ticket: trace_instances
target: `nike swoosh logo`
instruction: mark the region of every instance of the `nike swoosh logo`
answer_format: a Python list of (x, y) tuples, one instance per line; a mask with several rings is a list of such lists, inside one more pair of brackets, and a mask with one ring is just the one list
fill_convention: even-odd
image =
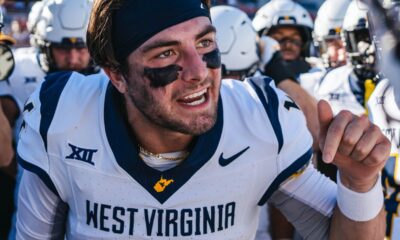
[(239, 157), (250, 148), (249, 146), (247, 147), (234, 155), (228, 158), (224, 158), (222, 152), (219, 158), (219, 164), (223, 167), (225, 167), (226, 166)]

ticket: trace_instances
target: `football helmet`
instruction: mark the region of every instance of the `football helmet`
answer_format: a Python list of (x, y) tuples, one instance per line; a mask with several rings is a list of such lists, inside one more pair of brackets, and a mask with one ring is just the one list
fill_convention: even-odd
[(373, 38), (377, 51), (377, 64), (379, 67), (380, 73), (382, 73), (384, 77), (389, 79), (390, 83), (393, 87), (396, 104), (400, 109), (400, 82), (398, 78), (400, 71), (399, 72), (400, 66), (400, 0), (364, 0), (362, 1), (368, 4), (370, 12), (368, 20), (369, 20), (370, 28), (373, 33), (374, 38)]
[(328, 42), (334, 40), (341, 41), (341, 35), (342, 27), (346, 11), (351, 1), (349, 0), (326, 0), (321, 6), (317, 14), (315, 21), (313, 36), (315, 44), (318, 47), (320, 55), (323, 60), (325, 66), (329, 67), (337, 63), (332, 63), (327, 52)]
[(38, 21), (46, 1), (47, 0), (43, 0), (41, 1), (35, 2), (32, 6), (30, 11), (28, 15), (28, 19), (26, 24), (27, 26), (27, 30), (29, 31), (30, 35), (30, 42), (31, 46), (36, 47), (38, 47), (38, 44), (37, 44), (35, 35), (34, 35), (36, 27)]
[(347, 54), (357, 76), (362, 80), (374, 78), (376, 74), (375, 69), (375, 47), (372, 41), (369, 29), (369, 24), (367, 19), (368, 7), (367, 5), (359, 1), (352, 1), (349, 5), (344, 19), (342, 36), (344, 40)]
[(28, 26), (31, 32), (33, 45), (39, 47), (40, 55), (40, 62), (43, 69), (47, 72), (55, 69), (56, 65), (52, 57), (51, 50), (52, 46), (65, 48), (69, 48), (73, 47), (80, 48), (86, 47), (86, 33), (93, 1), (89, 0), (43, 0), (42, 2), (34, 5), (30, 14)]
[(256, 31), (261, 35), (268, 35), (272, 28), (276, 28), (282, 26), (289, 26), (296, 27), (300, 32), (304, 43), (302, 55), (304, 56), (308, 56), (310, 51), (309, 47), (312, 41), (312, 37), (313, 21), (308, 11), (299, 4), (291, 0), (272, 0), (263, 6), (257, 11), (252, 23)]
[(240, 72), (241, 77), (250, 76), (257, 70), (259, 59), (258, 36), (252, 25), (250, 18), (243, 11), (231, 6), (215, 6), (210, 9), (212, 21), (213, 24), (217, 30), (217, 42), (221, 55), (223, 75), (230, 75), (229, 72)]

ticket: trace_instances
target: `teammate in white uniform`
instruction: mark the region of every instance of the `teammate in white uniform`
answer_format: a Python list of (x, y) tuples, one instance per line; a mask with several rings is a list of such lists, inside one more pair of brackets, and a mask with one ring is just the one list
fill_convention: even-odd
[(317, 65), (311, 72), (300, 74), (298, 79), (302, 87), (306, 89), (310, 94), (314, 94), (315, 87), (321, 80), (325, 76), (327, 72), (337, 67), (343, 66), (346, 62), (346, 57), (344, 45), (340, 34), (341, 34), (343, 22), (347, 8), (351, 1), (349, 0), (326, 0), (320, 7), (315, 20), (313, 36), (315, 45), (318, 46), (319, 54), (322, 59), (322, 63)]
[(217, 41), (221, 53), (222, 73), (223, 78), (242, 79), (252, 76), (266, 75), (274, 79), (275, 85), (280, 89), (287, 93), (299, 106), (305, 114), (307, 121), (307, 125), (313, 136), (315, 147), (317, 147), (319, 126), (317, 115), (317, 103), (315, 99), (304, 91), (304, 90), (295, 80), (295, 75), (283, 62), (279, 49), (279, 43), (267, 36), (259, 37), (253, 27), (250, 18), (242, 10), (229, 6), (217, 6), (211, 8), (211, 16), (213, 23), (217, 30)]
[[(299, 85), (295, 80), (295, 75), (282, 61), (279, 50), (279, 43), (269, 37), (265, 36), (259, 37), (252, 25), (250, 18), (241, 10), (234, 7), (221, 6), (212, 7), (210, 11), (212, 22), (217, 31), (217, 41), (219, 49), (221, 53), (222, 77), (242, 80), (246, 77), (257, 76), (264, 74), (260, 69), (264, 69), (274, 80), (277, 87), (288, 93), (305, 113), (310, 131), (314, 132), (315, 139), (317, 138), (319, 129), (317, 114), (317, 103), (314, 98), (307, 94)], [(267, 214), (267, 205), (264, 205), (261, 211), (259, 227), (258, 227), (256, 239), (270, 239), (269, 230), (269, 222)]]
[(266, 35), (272, 37), (280, 43), (282, 55), (283, 58), (288, 67), (295, 73), (297, 78), (302, 73), (309, 72), (312, 66), (304, 59), (310, 55), (310, 46), (312, 42), (312, 37), (311, 33), (313, 28), (313, 21), (309, 13), (299, 4), (291, 0), (273, 0), (264, 5), (257, 11), (252, 24), (260, 36)]
[[(277, 205), (305, 237), (313, 239), (348, 238), (383, 237), (383, 200), (378, 175), (388, 154), (390, 145), (386, 138), (365, 119), (343, 112), (334, 118), (326, 102), (320, 102), (321, 137), (325, 160), (339, 165), (341, 182), (338, 187), (315, 171), (309, 164), (312, 140), (307, 130), (302, 113), (294, 103), (271, 84), (271, 80), (253, 78), (246, 81), (220, 81), (221, 64), (215, 40), (215, 30), (209, 18), (208, 2), (196, 0), (174, 0), (174, 4), (161, 0), (147, 1), (96, 1), (88, 30), (88, 45), (92, 56), (103, 67), (109, 78), (102, 75), (85, 76), (75, 73), (65, 72), (50, 76), (27, 102), (18, 151), (23, 166), (28, 169), (23, 176), (20, 192), (18, 219), (18, 239), (45, 239), (66, 237), (76, 239), (114, 239), (118, 238), (151, 239), (251, 239), (256, 233), (259, 205), (269, 201)], [(357, 137), (354, 143), (346, 141), (348, 135)], [(371, 144), (361, 144), (368, 138)]]
[[(28, 27), (31, 33), (31, 41), (32, 47), (16, 49), (14, 53), (16, 64), (14, 71), (7, 82), (0, 83), (0, 98), (12, 99), (7, 112), (10, 115), (11, 123), (14, 127), (14, 139), (17, 141), (22, 119), (23, 106), (25, 102), (32, 93), (45, 78), (49, 74), (59, 71), (70, 70), (75, 70), (87, 74), (96, 73), (100, 69), (93, 64), (86, 46), (86, 29), (88, 24), (90, 12), (93, 2), (90, 0), (72, 0), (64, 1), (46, 0), (35, 3), (28, 18)], [(16, 195), (18, 191), (18, 185), (22, 172), (19, 170), (17, 178)], [(9, 239), (15, 239), (15, 231), (11, 231)]]
[(373, 45), (369, 33), (367, 19), (367, 6), (359, 1), (352, 1), (347, 10), (343, 25), (343, 34), (345, 39), (348, 58), (348, 64), (328, 72), (316, 87), (315, 94), (316, 99), (323, 99), (329, 101), (332, 107), (334, 114), (336, 114), (342, 110), (348, 110), (357, 115), (361, 115), (366, 113), (365, 108), (365, 100), (370, 92), (370, 87), (366, 84), (370, 84), (375, 77), (375, 72), (373, 68), (374, 62), (374, 56)]
[[(0, 187), (2, 194), (0, 205), (0, 239), (6, 238), (10, 227), (10, 220), (13, 210), (13, 195), (12, 190), (15, 184), (14, 176), (15, 174), (15, 165), (10, 164), (12, 161), (14, 154), (12, 143), (12, 137), (11, 128), (7, 118), (3, 111), (4, 101), (0, 101)], [(11, 48), (9, 47), (16, 41), (12, 38), (2, 33), (3, 21), (1, 5), (0, 8), (0, 81), (5, 81), (9, 76), (14, 68), (15, 64)]]
[[(86, 29), (90, 11), (92, 5), (92, 1), (83, 1), (71, 0), (68, 4), (51, 1), (38, 2), (33, 6), (29, 16), (28, 26), (31, 32), (31, 41), (32, 47), (18, 49), (14, 52), (16, 64), (16, 67), (7, 82), (1, 83), (0, 90), (0, 96), (13, 98), (14, 104), (14, 112), (17, 112), (16, 119), (22, 110), (23, 105), (28, 97), (41, 82), (47, 74), (57, 71), (64, 70), (76, 70), (85, 73), (89, 73), (98, 72), (90, 62), (90, 56), (85, 45)], [(73, 12), (74, 18), (70, 17)], [(19, 130), (18, 124), (16, 125)]]
[(396, 49), (399, 44), (399, 30), (397, 26), (399, 22), (399, 3), (394, 1), (384, 1), (383, 4), (370, 1), (365, 1), (370, 3), (371, 14), (369, 20), (373, 28), (374, 43), (376, 44), (379, 69), (383, 74), (386, 79), (379, 81), (375, 89), (368, 102), (368, 108), (370, 119), (381, 128), (382, 132), (388, 137), (392, 144), (390, 157), (382, 172), (382, 182), (385, 192), (385, 205), (387, 226), (385, 239), (400, 239), (399, 197), (400, 187), (399, 161), (400, 137), (400, 105), (398, 100), (400, 95), (399, 86), (399, 56)]
[(368, 108), (371, 121), (380, 127), (382, 131), (391, 142), (392, 144), (390, 157), (382, 172), (382, 181), (385, 191), (385, 204), (387, 228), (386, 233), (386, 237), (389, 239), (400, 239), (400, 231), (399, 200), (398, 196), (400, 191), (400, 171), (399, 167), (400, 161), (399, 157), (400, 141), (400, 110), (397, 106), (394, 98), (393, 87), (390, 86), (388, 78), (379, 82), (376, 87), (368, 102)]
[[(14, 137), (17, 142), (19, 126), (17, 118), (22, 115), (21, 114), (23, 106), (26, 100), (46, 75), (39, 65), (37, 45), (33, 41), (31, 36), (31, 43), (32, 47), (22, 48), (17, 48), (14, 52), (15, 60), (17, 63), (12, 75), (7, 81), (0, 83), (0, 97), (8, 100), (8, 109), (7, 114), (9, 115), (10, 123), (14, 126)], [(43, 2), (39, 1), (33, 5), (28, 17), (27, 25), (28, 31), (32, 33), (34, 32), (33, 28), (34, 28), (40, 16), (42, 10)]]

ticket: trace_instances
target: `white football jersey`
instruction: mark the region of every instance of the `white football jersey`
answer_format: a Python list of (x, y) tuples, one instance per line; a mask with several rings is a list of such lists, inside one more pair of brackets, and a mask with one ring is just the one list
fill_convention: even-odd
[(315, 89), (318, 84), (320, 83), (321, 79), (325, 76), (326, 72), (326, 69), (321, 69), (317, 70), (305, 73), (299, 75), (298, 80), (298, 81), (303, 88), (312, 96), (314, 96)]
[(397, 106), (394, 98), (393, 89), (390, 84), (388, 79), (384, 79), (378, 83), (368, 102), (368, 108), (371, 121), (381, 128), (382, 131), (391, 142), (391, 152), (390, 157), (385, 166), (382, 173), (382, 179), (385, 192), (385, 206), (387, 214), (387, 229), (386, 234), (389, 239), (400, 239), (400, 213), (399, 209), (400, 203), (400, 162), (399, 158), (400, 140), (400, 110)]
[(359, 116), (366, 113), (364, 106), (360, 104), (352, 90), (350, 84), (351, 81), (356, 82), (358, 78), (353, 74), (353, 69), (350, 65), (346, 65), (341, 67), (336, 68), (328, 72), (322, 80), (315, 88), (314, 96), (319, 100), (323, 99), (329, 102), (332, 108), (334, 115), (338, 113), (342, 110), (348, 110), (355, 114)]
[[(25, 175), (21, 184), (17, 225), (17, 239), (25, 239), (33, 235), (40, 239), (48, 239), (65, 234), (71, 239), (253, 239), (257, 228), (260, 205), (268, 201), (284, 206), (286, 215), (300, 227), (305, 236), (318, 235), (318, 239), (326, 238), (329, 220), (336, 202), (336, 186), (313, 169), (310, 164), (312, 139), (306, 127), (305, 118), (295, 103), (276, 88), (269, 78), (251, 78), (243, 82), (227, 80), (222, 81), (217, 121), (212, 129), (198, 137), (188, 158), (177, 166), (165, 171), (159, 171), (146, 165), (138, 156), (136, 139), (132, 138), (121, 109), (123, 105), (120, 95), (102, 73), (85, 77), (77, 73), (62, 72), (48, 76), (46, 80), (26, 103), (18, 150), (19, 159), (22, 166), (39, 177), (58, 200), (53, 201), (40, 195), (40, 188), (30, 188), (29, 174)], [(54, 222), (64, 218), (66, 229), (53, 227)], [(306, 211), (308, 215), (307, 221), (298, 217)]]
[(7, 81), (0, 82), (0, 96), (8, 96), (12, 98), (16, 103), (21, 111), (25, 102), (31, 94), (42, 81), (45, 76), (45, 72), (40, 68), (37, 58), (37, 50), (32, 47), (27, 48), (20, 48), (16, 49), (13, 53), (15, 60), (15, 67), (12, 74)]
[[(7, 81), (0, 81), (0, 97), (7, 97), (13, 100), (21, 114), (25, 102), (28, 98), (39, 85), (43, 80), (45, 74), (38, 64), (36, 48), (30, 47), (28, 48), (20, 48), (16, 49), (13, 53), (15, 60), (15, 67), (12, 74)], [(22, 119), (22, 113), (16, 122), (14, 129), (14, 137), (17, 141), (20, 126)]]

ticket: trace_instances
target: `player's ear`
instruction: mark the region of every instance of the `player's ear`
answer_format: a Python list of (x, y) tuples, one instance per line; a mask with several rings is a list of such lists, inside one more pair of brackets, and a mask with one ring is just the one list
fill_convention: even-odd
[(127, 84), (125, 79), (122, 73), (119, 72), (106, 67), (103, 68), (103, 69), (109, 78), (111, 82), (118, 90), (120, 92), (123, 94), (126, 93), (127, 89)]

